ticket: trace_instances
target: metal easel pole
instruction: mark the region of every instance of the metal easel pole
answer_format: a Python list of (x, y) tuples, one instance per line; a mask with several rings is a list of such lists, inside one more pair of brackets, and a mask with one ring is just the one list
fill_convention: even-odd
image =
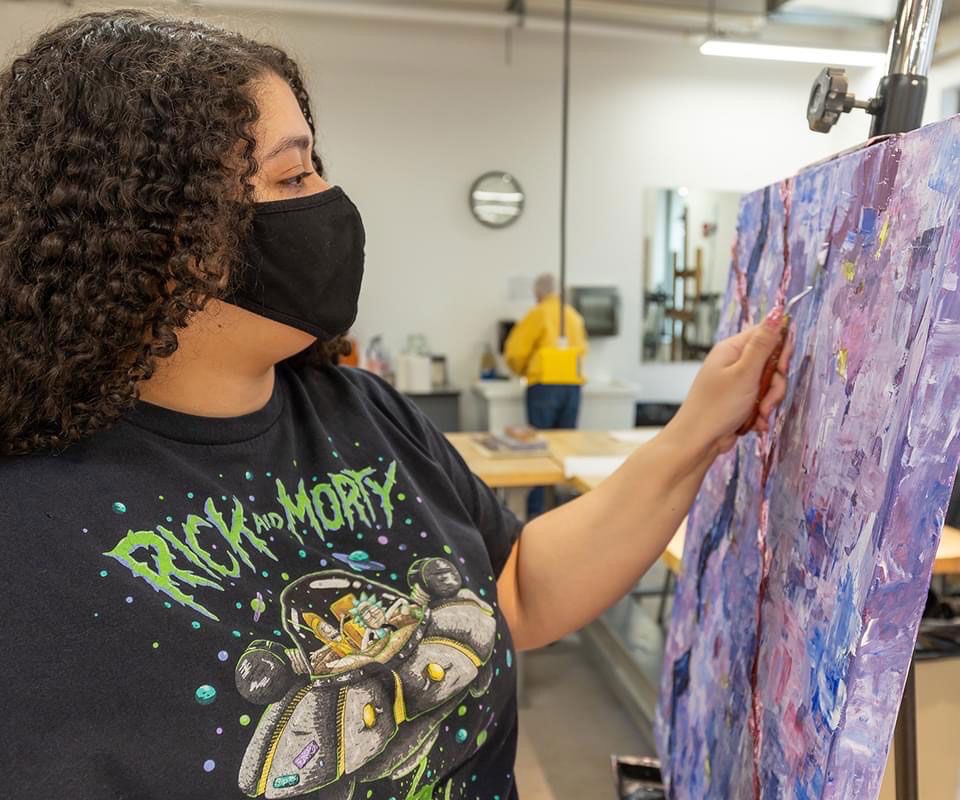
[(871, 128), (870, 136), (904, 132), (920, 127), (927, 93), (927, 74), (931, 65), (942, 8), (942, 0), (900, 0), (896, 19), (891, 34), (889, 53), (888, 73), (880, 82), (877, 93), (878, 109)]
[(559, 334), (561, 343), (566, 335), (565, 326), (567, 225), (567, 190), (568, 168), (569, 110), (571, 30), (572, 24), (572, 0), (565, 0), (564, 7), (562, 82), (561, 172), (560, 221), (559, 307)]
[(898, 11), (891, 33), (887, 74), (880, 81), (876, 96), (868, 100), (859, 100), (849, 91), (846, 70), (840, 67), (825, 67), (813, 84), (807, 107), (808, 126), (815, 131), (827, 134), (843, 115), (855, 108), (861, 108), (874, 117), (870, 132), (871, 137), (910, 131), (921, 126), (927, 90), (927, 73), (931, 64), (944, 0), (899, 0)]
[(914, 661), (912, 657), (907, 675), (894, 735), (895, 782), (897, 800), (919, 800), (918, 781), (916, 696)]

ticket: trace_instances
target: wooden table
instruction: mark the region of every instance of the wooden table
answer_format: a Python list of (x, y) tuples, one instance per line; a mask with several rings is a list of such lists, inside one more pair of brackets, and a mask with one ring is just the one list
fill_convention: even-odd
[(493, 489), (534, 487), (532, 486), (555, 486), (564, 480), (562, 465), (549, 455), (495, 458), (487, 456), (475, 442), (474, 437), (483, 434), (469, 433), (447, 434), (447, 438), (464, 459), (471, 471)]
[[(489, 457), (474, 441), (474, 437), (484, 435), (476, 433), (461, 433), (447, 434), (448, 439), (463, 457), (471, 471), (492, 488), (513, 488), (537, 486), (555, 486), (566, 482), (563, 467), (564, 459), (576, 456), (626, 456), (635, 449), (636, 445), (615, 439), (606, 431), (547, 430), (540, 432), (549, 445), (548, 454), (537, 456)], [(579, 491), (589, 490), (570, 482)]]
[[(539, 433), (547, 440), (551, 456), (562, 465), (565, 458), (579, 456), (625, 456), (630, 454), (638, 445), (634, 443), (620, 441), (614, 438), (609, 432), (601, 431), (554, 430), (544, 430)], [(653, 432), (660, 429), (649, 429)]]
[(960, 574), (960, 530), (950, 526), (944, 526), (938, 548), (933, 570), (933, 575), (945, 575)]

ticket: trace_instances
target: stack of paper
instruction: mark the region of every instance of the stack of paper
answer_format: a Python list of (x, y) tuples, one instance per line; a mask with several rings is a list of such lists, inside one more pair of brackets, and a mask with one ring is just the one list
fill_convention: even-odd
[(626, 454), (618, 456), (572, 456), (564, 458), (563, 465), (565, 478), (580, 477), (605, 478), (611, 474), (623, 464), (627, 458)]

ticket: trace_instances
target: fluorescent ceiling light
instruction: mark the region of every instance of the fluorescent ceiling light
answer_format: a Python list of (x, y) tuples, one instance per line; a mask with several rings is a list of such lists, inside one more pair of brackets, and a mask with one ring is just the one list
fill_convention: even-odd
[(752, 42), (739, 42), (720, 39), (706, 40), (700, 47), (700, 52), (705, 55), (755, 59), (790, 61), (828, 65), (871, 66), (882, 66), (888, 61), (886, 52), (804, 47), (767, 44)]

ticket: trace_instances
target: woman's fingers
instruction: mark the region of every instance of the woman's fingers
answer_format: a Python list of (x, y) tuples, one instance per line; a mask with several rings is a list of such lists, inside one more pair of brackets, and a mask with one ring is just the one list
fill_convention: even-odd
[(768, 416), (774, 408), (780, 404), (786, 394), (787, 382), (785, 376), (780, 372), (776, 372), (771, 381), (770, 387), (766, 395), (761, 400), (759, 407), (760, 418), (765, 421)]
[(788, 334), (786, 343), (781, 354), (778, 364), (778, 370), (785, 375), (788, 373), (789, 366), (792, 355), (794, 351), (794, 343), (793, 336)]

